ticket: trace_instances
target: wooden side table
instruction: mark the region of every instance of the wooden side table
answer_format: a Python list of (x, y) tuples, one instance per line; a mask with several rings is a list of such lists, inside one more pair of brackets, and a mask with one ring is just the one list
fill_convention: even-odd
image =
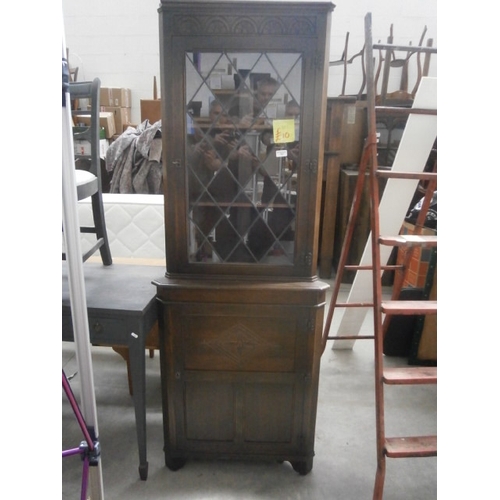
[[(90, 342), (95, 345), (124, 346), (129, 348), (130, 368), (132, 383), (139, 456), (139, 473), (142, 480), (147, 480), (148, 468), (146, 442), (145, 362), (146, 337), (157, 320), (156, 288), (152, 285), (152, 280), (164, 274), (164, 266), (114, 264), (110, 266), (104, 266), (100, 263), (86, 262), (84, 266), (85, 285), (89, 324)], [(68, 281), (68, 271), (66, 262), (62, 262), (62, 341), (74, 341)]]

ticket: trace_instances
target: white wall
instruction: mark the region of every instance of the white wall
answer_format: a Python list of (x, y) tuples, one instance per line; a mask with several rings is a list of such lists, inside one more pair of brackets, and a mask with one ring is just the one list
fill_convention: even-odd
[[(153, 77), (156, 76), (160, 93), (159, 54), (159, 31), (158, 14), (159, 0), (62, 0), (67, 45), (70, 55), (70, 65), (79, 67), (79, 80), (90, 79), (99, 76), (102, 86), (132, 88), (132, 121), (140, 123), (140, 99), (151, 99), (153, 95)], [(350, 33), (349, 39), (348, 58), (359, 51), (364, 44), (364, 17), (367, 12), (372, 12), (374, 42), (386, 41), (393, 23), (395, 43), (406, 45), (410, 43), (417, 45), (425, 25), (427, 29), (425, 39), (432, 38), (437, 47), (437, 0), (333, 0), (336, 5), (332, 19), (332, 34), (330, 43), (331, 61), (340, 59), (344, 48), (346, 32)], [(362, 80), (360, 57), (354, 65), (349, 65), (346, 94), (357, 94)], [(342, 66), (330, 67), (328, 91), (329, 97), (341, 94), (343, 70)], [(398, 89), (399, 76), (395, 70), (389, 91)], [(437, 76), (437, 57), (433, 56), (430, 76)], [(409, 87), (414, 86), (411, 73)]]
[[(380, 42), (385, 43), (390, 33), (391, 23), (393, 27), (394, 43), (401, 45), (418, 45), (420, 38), (425, 27), (428, 27), (422, 44), (426, 45), (427, 39), (433, 38), (433, 47), (437, 47), (437, 0), (333, 0), (336, 6), (332, 18), (332, 27), (330, 45), (330, 61), (336, 61), (341, 59), (345, 44), (346, 33), (349, 32), (348, 59), (361, 50), (364, 43), (364, 19), (367, 12), (372, 12), (372, 35), (374, 43)], [(362, 81), (362, 70), (359, 56), (353, 64), (348, 66), (346, 94), (357, 94), (360, 89)], [(343, 66), (332, 66), (329, 73), (328, 96), (337, 96), (342, 92)], [(391, 72), (389, 92), (399, 88), (401, 71), (396, 69)], [(414, 77), (416, 73), (416, 60), (414, 55), (409, 70), (409, 89), (411, 90), (415, 82)], [(432, 55), (429, 76), (437, 76), (437, 55)], [(398, 52), (398, 57), (402, 57), (406, 53)]]
[(100, 77), (102, 86), (131, 88), (132, 93), (132, 120), (136, 123), (140, 123), (140, 99), (153, 99), (153, 76), (157, 77), (158, 93), (160, 88), (159, 61), (159, 24), (157, 10), (160, 2), (156, 0), (81, 0), (62, 0), (66, 37), (66, 45), (69, 50), (69, 62), (72, 67), (79, 66), (78, 81)]

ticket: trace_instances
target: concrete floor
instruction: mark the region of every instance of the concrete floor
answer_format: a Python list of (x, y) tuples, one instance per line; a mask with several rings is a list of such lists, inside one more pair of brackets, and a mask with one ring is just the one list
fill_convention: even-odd
[[(146, 360), (147, 408), (147, 437), (149, 472), (147, 481), (141, 481), (138, 472), (138, 461), (133, 404), (128, 392), (127, 373), (124, 360), (109, 347), (92, 347), (92, 358), (101, 449), (102, 474), (105, 500), (155, 500), (159, 499), (188, 500), (271, 500), (360, 500), (371, 499), (376, 467), (373, 365), (373, 340), (357, 340), (352, 350), (332, 350), (330, 341), (323, 355), (321, 364), (314, 464), (311, 472), (305, 476), (298, 475), (289, 464), (222, 461), (190, 461), (179, 471), (173, 472), (164, 466), (159, 354)], [(435, 434), (437, 423), (437, 386), (400, 387), (386, 388), (386, 423), (388, 435), (419, 434)], [(437, 498), (437, 458), (388, 459), (384, 500), (429, 500)], [(82, 465), (78, 456), (62, 459), (62, 499), (80, 499)], [(63, 392), (62, 437), (63, 450), (77, 446), (82, 438), (70, 407)], [(77, 371), (74, 344), (62, 342), (62, 365), (68, 377)], [(407, 365), (406, 358), (391, 358), (387, 361), (393, 365)], [(77, 399), (79, 378), (77, 374), (70, 382)], [(363, 333), (371, 333), (371, 320), (369, 316), (363, 327)], [(337, 323), (334, 317), (332, 332)]]

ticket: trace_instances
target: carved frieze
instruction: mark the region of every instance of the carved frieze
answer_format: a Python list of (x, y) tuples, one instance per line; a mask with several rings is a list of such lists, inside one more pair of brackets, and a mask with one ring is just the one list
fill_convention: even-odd
[(313, 16), (309, 17), (283, 16), (278, 17), (241, 15), (237, 16), (233, 15), (222, 16), (218, 15), (205, 15), (200, 14), (192, 15), (179, 14), (174, 16), (172, 27), (174, 35), (192, 36), (215, 35), (280, 35), (287, 36), (291, 35), (300, 36), (312, 36), (316, 35), (316, 18)]

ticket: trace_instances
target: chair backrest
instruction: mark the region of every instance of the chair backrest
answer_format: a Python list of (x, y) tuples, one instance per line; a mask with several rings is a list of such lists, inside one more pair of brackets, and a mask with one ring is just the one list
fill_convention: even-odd
[[(90, 106), (85, 109), (72, 110), (72, 113), (76, 127), (73, 135), (74, 141), (81, 140), (90, 141), (90, 154), (75, 154), (76, 161), (81, 160), (85, 167), (98, 178), (100, 183), (100, 122), (99, 118), (100, 112), (100, 79), (96, 77), (93, 81), (79, 82), (70, 82), (69, 91), (71, 100), (90, 99)], [(84, 117), (85, 124), (80, 123), (76, 117)]]

